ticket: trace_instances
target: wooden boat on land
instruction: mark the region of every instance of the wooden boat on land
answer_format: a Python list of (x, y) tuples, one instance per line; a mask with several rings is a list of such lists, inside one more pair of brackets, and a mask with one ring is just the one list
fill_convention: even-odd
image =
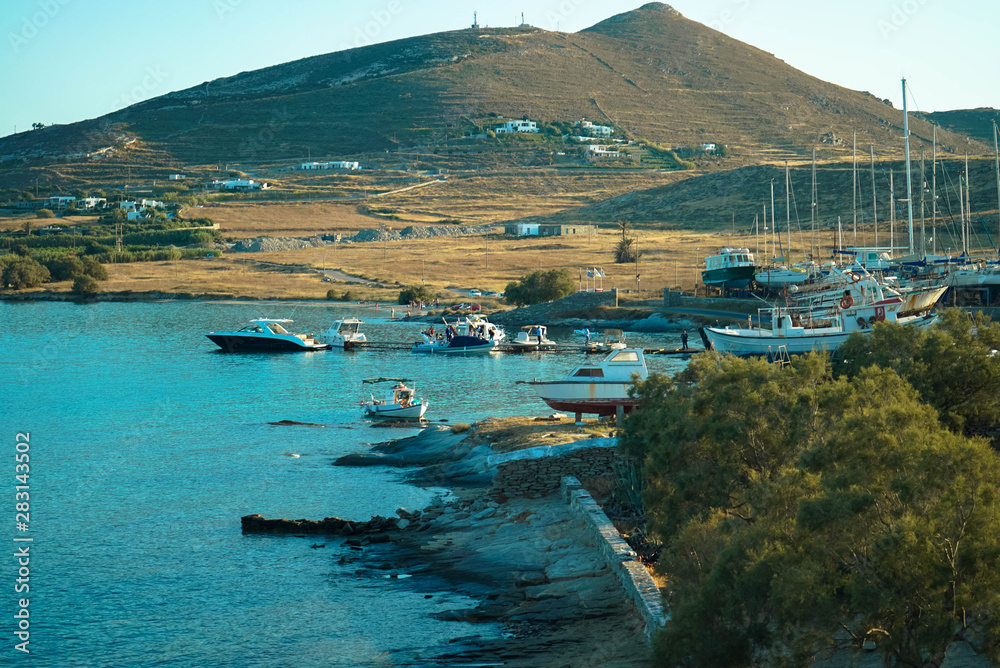
[(620, 408), (626, 412), (638, 404), (638, 399), (628, 395), (628, 386), (635, 380), (649, 377), (642, 349), (627, 348), (613, 351), (600, 362), (580, 365), (562, 380), (543, 381), (535, 380), (526, 382), (535, 388), (537, 396), (553, 409), (576, 413), (578, 422), (582, 414), (614, 415)]

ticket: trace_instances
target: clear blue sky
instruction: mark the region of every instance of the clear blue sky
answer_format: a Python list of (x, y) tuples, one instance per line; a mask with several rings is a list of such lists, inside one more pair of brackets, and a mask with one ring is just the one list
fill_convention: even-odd
[[(446, 0), (174, 0), (168, 3), (127, 0), (4, 0), (0, 13), (0, 136), (28, 129), (32, 122), (65, 123), (96, 117), (142, 100), (224, 76), (362, 44), (467, 27), (475, 10), (481, 25), (506, 26), (519, 22), (522, 10), (528, 23), (546, 29), (574, 32), (644, 3), (637, 0), (546, 0), (524, 4)], [(901, 105), (900, 78), (906, 75), (912, 91), (911, 107), (929, 111), (989, 106), (1000, 108), (1000, 3), (995, 0), (845, 0), (821, 3), (798, 0), (677, 0), (671, 4), (684, 15), (769, 52), (809, 74), (852, 89), (867, 90)]]

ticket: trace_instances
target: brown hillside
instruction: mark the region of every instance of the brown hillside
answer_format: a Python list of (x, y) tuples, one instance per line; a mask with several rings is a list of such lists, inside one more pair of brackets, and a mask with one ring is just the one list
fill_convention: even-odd
[[(527, 116), (540, 121), (611, 120), (633, 135), (669, 146), (694, 146), (703, 142), (727, 143), (742, 164), (795, 155), (820, 142), (841, 151), (853, 128), (859, 132), (859, 141), (898, 149), (903, 115), (873, 96), (835, 86), (802, 73), (769, 54), (685, 18), (665, 4), (651, 3), (575, 34), (557, 33), (531, 28), (469, 29), (411, 38), (318, 56), (225, 78), (155, 98), (93, 121), (28, 132), (0, 139), (0, 159), (42, 157), (49, 159), (105, 147), (109, 135), (124, 130), (164, 161), (180, 164), (238, 163), (247, 165), (312, 156), (340, 156), (446, 143), (473, 131), (489, 127), (492, 115)], [(939, 143), (963, 154), (969, 145), (965, 137), (939, 130)], [(916, 117), (910, 125), (914, 135), (929, 139), (931, 124)]]

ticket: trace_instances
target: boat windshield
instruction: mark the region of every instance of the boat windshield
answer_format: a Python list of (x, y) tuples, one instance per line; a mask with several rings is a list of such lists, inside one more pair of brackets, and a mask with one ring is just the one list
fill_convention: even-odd
[(638, 353), (631, 351), (622, 351), (615, 355), (610, 361), (613, 362), (639, 362)]
[(271, 322), (273, 323), (267, 323), (267, 325), (272, 332), (276, 334), (283, 334), (285, 335), (289, 333), (283, 328), (280, 324)]
[(599, 368), (591, 367), (584, 367), (579, 369), (574, 373), (574, 377), (603, 377), (604, 375), (603, 370)]
[(242, 328), (238, 331), (242, 332), (259, 333), (263, 332), (263, 331), (259, 324), (255, 323)]

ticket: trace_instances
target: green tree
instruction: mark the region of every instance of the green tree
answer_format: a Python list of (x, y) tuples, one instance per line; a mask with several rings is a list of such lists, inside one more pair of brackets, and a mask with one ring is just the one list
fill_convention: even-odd
[(66, 255), (47, 260), (44, 264), (49, 269), (52, 281), (54, 282), (70, 280), (86, 273), (84, 263), (76, 255)]
[(629, 263), (636, 262), (635, 239), (626, 235), (631, 224), (626, 221), (619, 221), (617, 225), (621, 233), (621, 238), (616, 244), (614, 251), (614, 259), (616, 263)]
[(573, 277), (568, 269), (554, 269), (552, 270), (540, 270), (527, 275), (519, 281), (508, 283), (504, 291), (505, 302), (519, 306), (540, 303), (562, 298), (576, 291), (576, 284)]
[(397, 303), (403, 305), (413, 302), (432, 302), (435, 298), (434, 293), (424, 285), (411, 285), (401, 291), (398, 297)]
[(83, 265), (83, 273), (88, 276), (98, 281), (103, 281), (108, 280), (109, 276), (105, 267), (95, 258), (88, 255), (86, 255), (81, 258)]
[(936, 412), (893, 370), (868, 367), (853, 377), (833, 378), (824, 355), (795, 356), (787, 369), (764, 362), (706, 355), (695, 360), (688, 374), (670, 380), (655, 375), (635, 386), (642, 403), (627, 419), (621, 448), (642, 460), (647, 477), (644, 498), (652, 532), (665, 546), (658, 566), (670, 583), (671, 621), (656, 642), (655, 663), (670, 666), (805, 665), (828, 647), (835, 632), (848, 630), (857, 646), (870, 639), (899, 665), (921, 666), (940, 661), (948, 644), (975, 620), (990, 657), (997, 659), (1000, 575), (994, 565), (1000, 557), (1000, 457), (982, 442), (951, 433), (938, 422)]
[(36, 217), (42, 219), (53, 218), (55, 215), (53, 211), (49, 209), (45, 208), (41, 208), (36, 211)]
[(72, 290), (73, 294), (83, 297), (91, 297), (100, 292), (99, 284), (95, 279), (89, 276), (77, 276), (74, 280)]
[(939, 412), (942, 422), (950, 428), (971, 435), (982, 433), (1000, 424), (1000, 358), (993, 351), (1000, 349), (1000, 325), (981, 313), (969, 316), (957, 309), (946, 309), (933, 327), (926, 329), (907, 327), (893, 323), (879, 323), (868, 336), (854, 335), (840, 348), (835, 371), (850, 378), (856, 377), (864, 368), (873, 365), (896, 370)]
[(25, 257), (11, 262), (4, 267), (2, 277), (4, 286), (18, 290), (27, 288), (36, 287), (49, 280), (50, 274), (48, 269), (33, 259)]

